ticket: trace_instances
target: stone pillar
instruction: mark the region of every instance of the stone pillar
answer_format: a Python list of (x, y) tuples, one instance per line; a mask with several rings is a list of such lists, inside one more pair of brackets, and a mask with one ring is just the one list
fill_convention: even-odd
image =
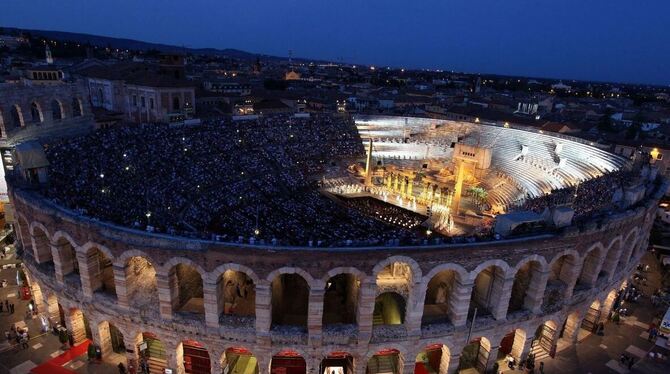
[(542, 306), (547, 283), (550, 275), (550, 271), (542, 271), (538, 269), (531, 268), (531, 280), (524, 301), (524, 308), (531, 311), (536, 314), (541, 313)]
[(34, 257), (36, 262), (40, 264), (52, 260), (52, 255), (51, 246), (46, 236), (43, 235), (39, 237), (33, 236), (30, 239), (33, 250)]
[(487, 372), (492, 371), (493, 367), (497, 360), (498, 355), (500, 346), (491, 346), (488, 359), (486, 366)]
[(452, 352), (450, 355), (450, 360), (447, 372), (447, 374), (456, 374), (459, 372), (460, 358), (460, 351), (458, 352)]
[(367, 344), (372, 336), (374, 304), (375, 302), (376, 283), (374, 278), (370, 277), (361, 281), (361, 284), (359, 292), (358, 309), (357, 313), (358, 331), (358, 344)]
[(566, 284), (566, 287), (564, 296), (564, 300), (570, 300), (573, 294), (574, 288), (579, 277), (581, 266), (571, 257), (567, 257), (561, 269), (559, 278)]
[(323, 284), (311, 286), (309, 291), (308, 312), (307, 322), (308, 326), (308, 336), (310, 347), (320, 346), (322, 339), (322, 332), (323, 310), (325, 289)]
[(68, 274), (73, 270), (72, 267), (71, 261), (67, 261), (67, 255), (62, 253), (59, 247), (51, 243), (51, 252), (55, 268), (55, 274), (56, 280), (58, 284), (63, 285), (64, 283), (64, 276)]
[(203, 281), (204, 306), (205, 312), (205, 319), (207, 327), (217, 329), (218, 331), (219, 323), (219, 317), (221, 312), (217, 298), (217, 284), (209, 281)]
[[(261, 281), (256, 286), (255, 317), (256, 315), (256, 331), (257, 339), (264, 340), (269, 344), (272, 313), (271, 294), (270, 283), (266, 281)], [(259, 361), (259, 370), (260, 368), (260, 357), (256, 356)]]
[(100, 346), (102, 354), (103, 359), (113, 352), (112, 344), (111, 340), (110, 327), (108, 322), (105, 322), (98, 324), (96, 329), (92, 324), (91, 328), (94, 342)]
[(173, 316), (173, 311), (172, 290), (170, 286), (170, 278), (168, 274), (157, 273), (156, 274), (156, 279), (161, 318), (168, 320), (171, 320)]
[(473, 282), (463, 283), (456, 277), (453, 282), (453, 289), (451, 294), (448, 299), (449, 308), (448, 311), (449, 317), (453, 325), (456, 327), (464, 326), (467, 321), (469, 308), (473, 285)]
[(113, 265), (113, 269), (115, 288), (117, 299), (117, 305), (125, 310), (129, 310), (128, 291), (126, 281), (126, 271), (125, 267), (121, 266)]
[(138, 360), (137, 362), (138, 357), (136, 337), (132, 336), (128, 336), (125, 334), (123, 334), (123, 339), (126, 350), (125, 354), (126, 358), (126, 369), (130, 369), (131, 364), (136, 370), (138, 367)]
[(511, 297), (512, 289), (515, 277), (500, 279), (495, 270), (494, 275), (494, 279), (489, 298), (493, 301), (491, 305), (491, 315), (497, 320), (502, 320), (506, 319), (507, 312), (509, 305), (509, 301)]
[(421, 283), (417, 282), (411, 286), (410, 295), (407, 305), (405, 323), (409, 338), (410, 337), (420, 337), (421, 333), (421, 322), (423, 314), (423, 308), (425, 297), (425, 292), (421, 294)]
[[(532, 344), (534, 339), (534, 335), (529, 336), (531, 337), (526, 337), (523, 347), (518, 357), (514, 356), (517, 360), (517, 362), (521, 362), (521, 361), (525, 360), (530, 352)], [(558, 336), (558, 332), (556, 332), (554, 336)], [(515, 339), (515, 344), (516, 342), (516, 337)]]
[(102, 284), (101, 280), (98, 253), (97, 249), (89, 252), (89, 254), (80, 251), (76, 252), (76, 260), (79, 264), (81, 284), (84, 298), (89, 300), (93, 298), (93, 294)]

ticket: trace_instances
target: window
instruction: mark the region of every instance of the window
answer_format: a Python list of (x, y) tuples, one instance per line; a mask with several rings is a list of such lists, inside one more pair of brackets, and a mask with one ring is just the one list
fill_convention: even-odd
[(137, 97), (138, 96), (134, 95), (133, 94), (132, 99), (133, 106), (137, 106)]
[(53, 120), (61, 120), (63, 117), (60, 102), (56, 100), (52, 100), (51, 104), (52, 116)]
[(656, 158), (657, 160), (661, 160), (663, 159), (663, 155), (662, 153), (658, 153)]
[(38, 105), (35, 101), (31, 105), (31, 121), (34, 123), (41, 123), (42, 121), (42, 115)]
[(173, 100), (173, 110), (177, 111), (180, 110), (180, 102), (179, 97), (174, 97)]
[(141, 103), (141, 107), (144, 108), (146, 108), (146, 103), (145, 98), (146, 97), (142, 96), (140, 98)]
[(73, 117), (78, 117), (82, 115), (82, 108), (80, 100), (76, 98), (73, 98), (72, 101), (72, 105)]
[(12, 107), (10, 111), (10, 116), (12, 124), (15, 128), (23, 127), (24, 123), (23, 125), (22, 117), (20, 112), (20, 108), (18, 106), (14, 105)]
[(150, 109), (152, 109), (153, 111), (154, 107), (154, 100), (155, 99), (151, 98), (149, 100)]

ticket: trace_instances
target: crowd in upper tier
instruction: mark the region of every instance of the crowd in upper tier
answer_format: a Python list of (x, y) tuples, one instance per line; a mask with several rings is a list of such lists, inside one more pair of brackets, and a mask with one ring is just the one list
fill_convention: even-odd
[(277, 115), (246, 121), (215, 120), (195, 126), (173, 126), (154, 124), (127, 126), (99, 130), (89, 135), (46, 146), (46, 151), (50, 164), (50, 185), (46, 194), (54, 201), (90, 217), (123, 225), (165, 233), (225, 241), (248, 243), (251, 238), (257, 243), (297, 245), (369, 245), (400, 241), (409, 242), (420, 240), (418, 230), (408, 230), (380, 222), (355, 210), (349, 209), (319, 193), (313, 176), (340, 157), (361, 157), (364, 153), (361, 140), (352, 121), (328, 115), (313, 115), (308, 119)]
[(609, 208), (613, 206), (616, 190), (622, 191), (626, 184), (634, 180), (635, 172), (622, 170), (607, 173), (597, 178), (587, 180), (576, 186), (555, 190), (550, 194), (531, 199), (527, 199), (521, 204), (513, 209), (517, 211), (532, 211), (540, 213), (546, 208), (562, 205), (568, 206), (574, 210), (574, 219), (579, 220)]

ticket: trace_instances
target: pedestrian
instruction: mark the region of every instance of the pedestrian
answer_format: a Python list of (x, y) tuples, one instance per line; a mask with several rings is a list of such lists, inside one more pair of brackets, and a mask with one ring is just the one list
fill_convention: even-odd
[(119, 373), (120, 374), (126, 374), (126, 369), (122, 362), (120, 362), (117, 367), (118, 367)]
[(9, 302), (7, 298), (4, 303), (5, 305), (5, 307), (8, 311), (9, 309)]
[(11, 305), (10, 303), (11, 314), (14, 314), (14, 310), (15, 308), (13, 302)]
[(29, 347), (27, 334), (24, 333), (21, 338), (21, 346), (23, 349), (27, 349)]
[(0, 313), (4, 312), (3, 311), (3, 305), (4, 304), (0, 303)]
[(634, 365), (634, 359), (631, 355), (628, 360), (628, 364), (627, 365), (629, 370), (632, 370), (632, 366)]
[(540, 362), (540, 364), (539, 368), (540, 374), (544, 374), (544, 362)]
[(7, 330), (5, 330), (5, 336), (8, 342), (12, 341), (11, 340), (11, 335), (9, 331)]

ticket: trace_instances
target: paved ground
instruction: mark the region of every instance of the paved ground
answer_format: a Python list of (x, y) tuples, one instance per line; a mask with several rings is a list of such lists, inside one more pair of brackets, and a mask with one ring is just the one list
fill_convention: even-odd
[[(617, 325), (613, 322), (606, 322), (604, 336), (589, 334), (584, 330), (580, 329), (580, 340), (578, 344), (569, 346), (558, 353), (554, 359), (547, 357), (542, 359), (545, 365), (544, 372), (565, 374), (570, 373), (614, 373), (618, 374), (633, 373), (642, 373), (649, 374), (670, 372), (670, 363), (667, 361), (660, 363), (651, 362), (646, 355), (654, 347), (654, 343), (648, 341), (647, 329), (650, 323), (654, 322), (658, 325), (658, 316), (659, 309), (653, 307), (649, 297), (660, 285), (660, 266), (655, 258), (651, 253), (647, 253), (644, 258), (643, 263), (651, 265), (650, 271), (644, 275), (648, 278), (647, 285), (641, 287), (646, 297), (641, 297), (638, 303), (625, 303), (631, 315)], [(620, 355), (625, 352), (629, 356), (635, 357), (636, 362), (630, 371), (625, 367), (619, 364)], [(539, 372), (539, 360), (535, 372)], [(516, 371), (504, 371), (509, 374)]]
[[(0, 301), (4, 303), (4, 299), (15, 304), (15, 314), (10, 314), (4, 307), (0, 317), (0, 374), (18, 374), (29, 373), (31, 369), (54, 358), (64, 352), (56, 335), (50, 333), (42, 333), (40, 317), (26, 317), (28, 301), (21, 299), (16, 277), (17, 269), (8, 267), (16, 263), (15, 255), (12, 250), (4, 260), (0, 261), (1, 268), (0, 273), (0, 280), (8, 281), (8, 286), (0, 289)], [(107, 374), (119, 373), (114, 363), (89, 363), (85, 354), (64, 363), (62, 367), (76, 373)], [(29, 329), (30, 337), (29, 348), (23, 349), (13, 341), (10, 345), (4, 337), (4, 332), (10, 329), (11, 324), (24, 323)]]

